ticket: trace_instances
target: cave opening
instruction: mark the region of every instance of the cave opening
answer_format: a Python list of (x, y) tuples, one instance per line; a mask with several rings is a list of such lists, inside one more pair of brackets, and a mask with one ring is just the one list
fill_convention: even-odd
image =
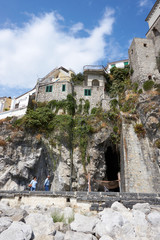
[(120, 190), (119, 185), (120, 187), (119, 181), (118, 181), (120, 177), (119, 178), (120, 170), (120, 154), (119, 149), (115, 146), (117, 145), (110, 144), (105, 147), (105, 153), (104, 151), (105, 157), (106, 169), (105, 176), (103, 180), (104, 181), (103, 183), (104, 191), (115, 192), (119, 192)]

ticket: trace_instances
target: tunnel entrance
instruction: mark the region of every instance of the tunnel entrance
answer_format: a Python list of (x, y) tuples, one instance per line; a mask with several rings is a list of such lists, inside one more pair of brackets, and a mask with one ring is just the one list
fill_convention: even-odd
[(103, 186), (101, 186), (101, 191), (103, 187), (103, 191), (115, 192), (119, 192), (120, 191), (119, 186), (118, 177), (118, 173), (120, 173), (120, 154), (119, 149), (117, 149), (116, 145), (112, 145), (110, 142), (110, 144), (107, 144), (106, 148), (105, 146), (105, 153), (104, 151), (105, 157), (106, 169), (105, 176), (103, 180)]

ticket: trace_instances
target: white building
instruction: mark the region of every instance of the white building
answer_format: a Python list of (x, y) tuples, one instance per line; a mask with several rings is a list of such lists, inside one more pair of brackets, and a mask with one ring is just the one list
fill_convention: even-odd
[(110, 70), (112, 67), (123, 68), (129, 65), (129, 59), (124, 59), (126, 60), (122, 60), (111, 62), (108, 63), (106, 69), (107, 72), (110, 73)]

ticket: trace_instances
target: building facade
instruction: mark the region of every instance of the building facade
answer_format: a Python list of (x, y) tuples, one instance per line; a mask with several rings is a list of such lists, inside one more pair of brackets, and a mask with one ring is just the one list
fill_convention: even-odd
[(157, 0), (146, 19), (146, 22), (147, 20), (149, 26), (149, 30), (146, 35), (147, 39), (138, 38), (134, 38), (129, 49), (129, 56), (130, 66), (132, 70), (132, 74), (131, 78), (133, 82), (139, 82), (141, 85), (146, 81), (151, 79), (159, 83), (160, 79), (160, 0)]
[(108, 63), (106, 69), (108, 73), (110, 73), (110, 69), (114, 67), (120, 68), (124, 68), (129, 65), (129, 59), (125, 59), (123, 60), (122, 60), (111, 62)]

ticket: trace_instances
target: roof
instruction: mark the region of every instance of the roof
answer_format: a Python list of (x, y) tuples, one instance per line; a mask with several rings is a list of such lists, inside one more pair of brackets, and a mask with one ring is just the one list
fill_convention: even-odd
[(32, 91), (36, 88), (34, 86), (34, 88), (30, 90), (19, 96), (14, 99), (17, 99)]
[(149, 13), (145, 20), (146, 21), (148, 21), (151, 17), (151, 16), (154, 12), (160, 2), (160, 0), (157, 0)]
[(67, 73), (69, 73), (69, 71), (65, 68), (61, 66), (62, 67), (56, 68), (55, 68), (44, 77), (40, 80), (43, 80), (50, 77), (53, 73), (57, 71), (62, 70)]

